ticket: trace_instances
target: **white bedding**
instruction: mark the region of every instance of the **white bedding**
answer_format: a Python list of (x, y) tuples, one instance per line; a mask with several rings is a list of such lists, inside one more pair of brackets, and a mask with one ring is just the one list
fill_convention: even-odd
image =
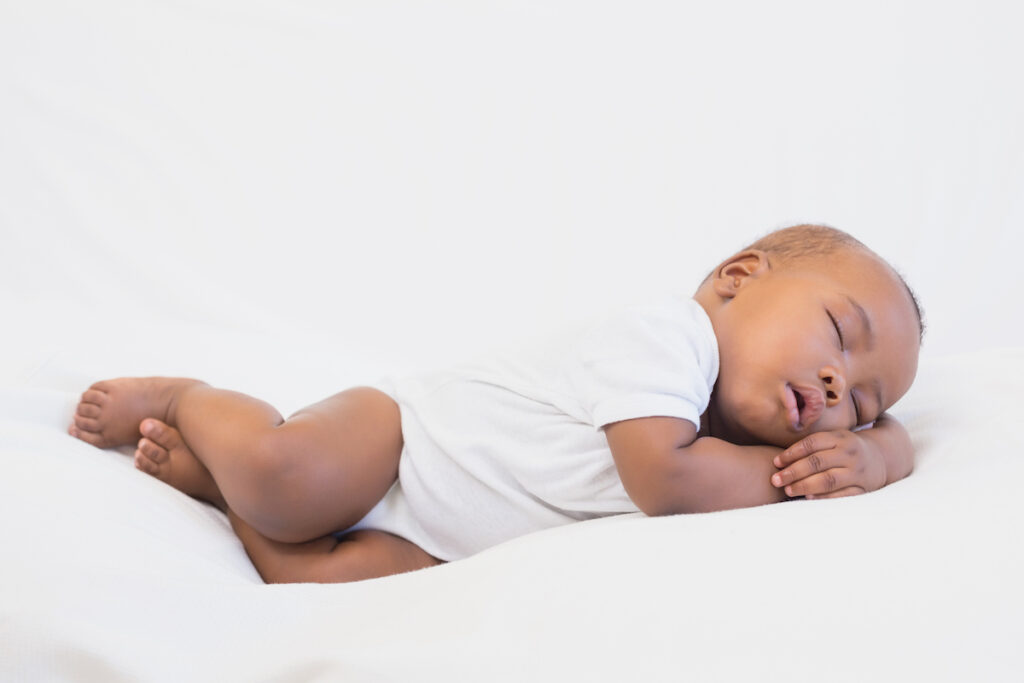
[[(696, 681), (1017, 681), (1022, 630), (1022, 413), (1024, 293), (1014, 259), (1024, 251), (1024, 90), (1011, 86), (1024, 59), (1019, 6), (1009, 3), (862, 2), (855, 11), (818, 3), (551, 2), (147, 2), (0, 2), (0, 680), (101, 681), (691, 680)], [(187, 374), (267, 399), (285, 414), (348, 386), (484, 354), (666, 290), (692, 291), (714, 263), (767, 229), (803, 220), (824, 221), (851, 231), (900, 267), (923, 300), (928, 327), (918, 382), (897, 406), (919, 453), (910, 478), (865, 496), (660, 519), (625, 516), (541, 532), (436, 569), (349, 585), (264, 586), (221, 514), (134, 470), (125, 454), (91, 448), (64, 433), (78, 392), (98, 378), (139, 374)]]
[(350, 585), (263, 586), (222, 514), (134, 470), (127, 455), (93, 448), (63, 433), (75, 394), (23, 385), (0, 392), (0, 514), (5, 562), (0, 590), (0, 677), (4, 680), (546, 680), (812, 680), (826, 673), (835, 680), (1011, 680), (1018, 666), (1024, 596), (1019, 586), (1024, 557), (1019, 539), (1023, 440), (1015, 407), (977, 399), (1015, 393), (1024, 369), (1024, 348), (931, 360), (899, 411), (920, 453), (916, 470), (910, 478), (867, 496), (655, 519), (630, 516), (582, 523), (520, 538), (463, 561), (420, 572)]

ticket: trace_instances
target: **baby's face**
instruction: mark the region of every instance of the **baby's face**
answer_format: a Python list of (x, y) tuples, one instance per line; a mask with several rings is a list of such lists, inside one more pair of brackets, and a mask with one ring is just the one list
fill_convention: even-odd
[(733, 297), (727, 298), (712, 317), (720, 349), (720, 370), (708, 415), (713, 434), (736, 443), (765, 443), (785, 447), (814, 432), (851, 428), (874, 421), (909, 389), (917, 370), (920, 328), (912, 301), (898, 277), (872, 256), (855, 251), (843, 251), (814, 264), (782, 266), (742, 279)]

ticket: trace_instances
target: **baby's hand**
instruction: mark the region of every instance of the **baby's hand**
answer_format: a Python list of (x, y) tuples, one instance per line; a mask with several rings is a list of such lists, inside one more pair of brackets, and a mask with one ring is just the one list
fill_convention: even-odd
[(799, 441), (774, 458), (774, 465), (782, 470), (772, 475), (771, 482), (776, 487), (785, 487), (786, 495), (812, 498), (833, 498), (863, 493), (881, 488), (886, 483), (886, 464), (877, 445), (853, 432), (846, 430), (813, 433)]

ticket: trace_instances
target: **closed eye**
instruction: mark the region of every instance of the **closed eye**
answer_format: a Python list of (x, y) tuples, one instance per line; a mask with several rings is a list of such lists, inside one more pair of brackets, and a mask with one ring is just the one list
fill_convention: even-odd
[(826, 309), (826, 313), (827, 313), (837, 333), (839, 341), (840, 349), (845, 352), (845, 345), (843, 337), (842, 331), (838, 322), (831, 312)]

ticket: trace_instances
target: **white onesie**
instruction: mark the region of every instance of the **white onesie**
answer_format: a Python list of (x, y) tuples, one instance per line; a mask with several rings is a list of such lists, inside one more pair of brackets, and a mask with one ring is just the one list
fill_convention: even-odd
[(639, 511), (622, 486), (602, 427), (615, 421), (646, 416), (670, 416), (688, 419), (698, 427), (718, 373), (718, 348), (711, 323), (702, 307), (691, 298), (677, 294), (615, 314), (579, 335), (508, 357), (377, 384), (399, 403), (404, 441), (397, 482), (381, 502), (353, 528), (377, 528), (408, 539), (442, 560), (456, 560), (528, 532), (595, 517)]

